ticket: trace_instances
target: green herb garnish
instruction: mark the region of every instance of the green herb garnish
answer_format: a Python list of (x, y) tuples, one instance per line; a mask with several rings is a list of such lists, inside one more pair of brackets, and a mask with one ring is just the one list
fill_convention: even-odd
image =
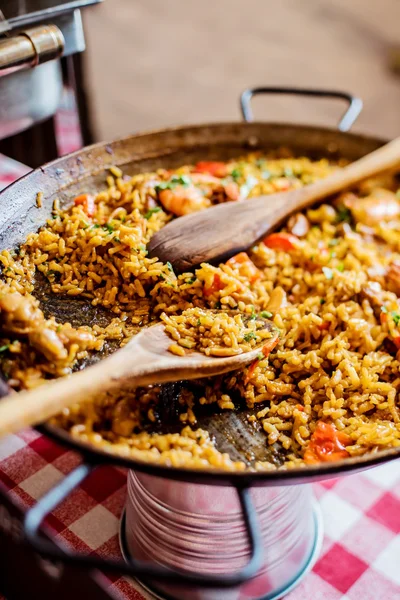
[(144, 218), (148, 220), (152, 215), (161, 211), (162, 209), (159, 207), (155, 207), (150, 209), (149, 210), (144, 216)]
[(10, 346), (10, 344), (7, 344), (0, 347), (0, 353), (2, 353), (6, 351)]
[(256, 334), (253, 332), (249, 332), (244, 335), (244, 339), (247, 343), (248, 342), (253, 339), (256, 339)]
[(103, 228), (103, 229), (109, 233), (112, 233), (114, 231), (114, 227), (109, 223), (107, 223), (101, 227)]
[(237, 182), (238, 179), (242, 178), (242, 171), (238, 168), (237, 167), (233, 169), (230, 174), (233, 179)]
[(196, 280), (197, 278), (196, 277), (192, 277), (192, 278), (186, 280), (185, 282), (188, 284), (193, 284)]
[(333, 277), (333, 273), (332, 269), (331, 269), (327, 267), (322, 267), (322, 270), (325, 276), (328, 280), (331, 280)]
[(60, 326), (59, 324), (56, 329), (56, 333), (60, 333), (60, 332), (62, 328), (61, 324)]
[(192, 184), (191, 178), (186, 175), (173, 175), (170, 180), (161, 182), (155, 186), (155, 191), (160, 191), (168, 189), (173, 189), (178, 186), (187, 187)]
[(199, 318), (197, 321), (197, 326), (200, 326), (201, 325), (201, 321)]
[(166, 264), (166, 265), (168, 268), (170, 272), (174, 274), (174, 272), (172, 264), (168, 261)]
[(320, 304), (322, 305), (326, 303), (326, 300), (322, 298), (320, 300)]
[(259, 360), (263, 360), (265, 358), (264, 354), (260, 353), (257, 355), (257, 359)]
[(338, 271), (343, 272), (345, 269), (344, 263), (339, 263), (336, 268), (337, 268)]
[(400, 313), (395, 311), (392, 311), (391, 314), (394, 322), (397, 327), (400, 323)]
[(264, 318), (268, 319), (272, 317), (274, 315), (271, 312), (267, 311), (262, 311), (260, 314), (261, 317)]
[(331, 259), (336, 257), (336, 252), (332, 250), (331, 250), (329, 256), (330, 256), (330, 260)]
[(351, 214), (350, 210), (346, 207), (342, 205), (342, 206), (338, 207), (337, 211), (336, 222), (340, 223), (341, 222), (348, 222), (348, 224), (351, 220)]

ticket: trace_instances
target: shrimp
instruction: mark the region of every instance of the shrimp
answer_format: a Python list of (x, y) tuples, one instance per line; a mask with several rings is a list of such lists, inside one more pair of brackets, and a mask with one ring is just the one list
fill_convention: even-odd
[(159, 199), (164, 208), (177, 216), (181, 216), (206, 209), (211, 205), (211, 201), (205, 197), (201, 189), (194, 186), (184, 186), (180, 185), (171, 189), (167, 189), (159, 191)]
[(346, 207), (350, 210), (355, 221), (371, 226), (377, 225), (382, 221), (390, 221), (391, 219), (400, 215), (400, 203), (393, 192), (376, 187), (370, 195), (360, 199), (353, 194), (346, 194), (343, 202)]

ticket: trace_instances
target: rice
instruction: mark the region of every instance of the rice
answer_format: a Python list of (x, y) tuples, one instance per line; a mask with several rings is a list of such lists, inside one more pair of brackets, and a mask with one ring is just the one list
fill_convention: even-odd
[[(215, 405), (215, 410), (235, 410), (238, 396), (249, 410), (248, 421), (260, 424), (268, 445), (281, 448), (282, 469), (310, 462), (314, 451), (320, 460), (334, 460), (400, 445), (399, 375), (400, 343), (400, 205), (396, 197), (397, 181), (390, 175), (363, 183), (354, 194), (341, 194), (332, 205), (325, 204), (296, 216), (275, 236), (218, 266), (203, 264), (193, 272), (176, 274), (171, 266), (147, 255), (146, 246), (151, 237), (180, 210), (182, 196), (192, 192), (191, 203), (205, 198), (206, 205), (299, 187), (329, 174), (338, 164), (291, 157), (286, 151), (280, 157), (255, 153), (222, 165), (225, 175), (205, 176), (189, 165), (175, 170), (140, 174), (126, 180), (118, 167), (110, 168), (106, 188), (94, 198), (84, 193), (77, 204), (65, 211), (55, 200), (52, 217), (40, 231), (30, 234), (18, 251), (6, 250), (1, 253), (0, 322), (4, 327), (6, 295), (18, 293), (30, 302), (38, 272), (47, 278), (53, 294), (80, 298), (115, 315), (108, 327), (87, 324), (83, 329), (40, 316), (42, 327), (60, 339), (66, 351), (61, 358), (46, 359), (47, 347), (5, 328), (0, 335), (1, 370), (16, 390), (43, 384), (47, 378), (68, 374), (86, 357), (101, 350), (109, 339), (124, 344), (142, 327), (162, 319), (171, 338), (170, 351), (180, 356), (194, 349), (213, 355), (229, 355), (245, 350), (262, 341), (253, 316), (271, 319), (279, 332), (279, 343), (245, 368), (218, 378), (198, 382), (197, 392), (183, 385), (177, 409), (184, 428), (175, 433), (160, 434), (162, 387), (154, 386), (102, 396), (90, 404), (66, 410), (53, 421), (76, 437), (117, 453), (167, 465), (233, 470), (277, 468), (267, 460), (247, 465), (220, 452), (206, 431), (196, 427), (196, 413), (203, 405)], [(388, 201), (399, 208), (390, 221), (371, 222), (367, 203), (380, 205)], [(333, 438), (336, 448), (329, 455), (317, 454), (322, 446), (325, 452)], [(334, 435), (327, 446), (325, 436)]]

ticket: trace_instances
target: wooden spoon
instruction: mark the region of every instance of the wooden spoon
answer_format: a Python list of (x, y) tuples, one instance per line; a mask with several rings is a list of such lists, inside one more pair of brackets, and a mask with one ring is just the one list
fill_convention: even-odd
[[(0, 401), (0, 436), (15, 432), (27, 426), (35, 425), (46, 420), (72, 405), (92, 400), (95, 396), (113, 390), (184, 379), (194, 379), (216, 375), (240, 368), (255, 359), (260, 352), (260, 347), (256, 347), (248, 352), (224, 358), (209, 357), (199, 352), (194, 351), (182, 357), (169, 353), (168, 348), (173, 341), (164, 331), (164, 324), (160, 323), (143, 330), (130, 340), (128, 344), (100, 362), (68, 377), (61, 378), (31, 390), (9, 395)], [(264, 320), (264, 327), (269, 329), (273, 335), (267, 341), (273, 343), (278, 338), (278, 332), (272, 323), (259, 317), (259, 321)], [(267, 344), (265, 339), (262, 345)]]
[(189, 270), (203, 262), (221, 262), (239, 252), (246, 250), (259, 239), (282, 222), (293, 213), (306, 208), (329, 195), (337, 193), (367, 178), (400, 165), (400, 139), (399, 137), (368, 155), (335, 172), (331, 175), (308, 186), (286, 192), (262, 196), (244, 201), (223, 203), (215, 207), (175, 219), (155, 234), (150, 241), (147, 248), (151, 257), (157, 256), (163, 262), (169, 261), (177, 271), (182, 272)]

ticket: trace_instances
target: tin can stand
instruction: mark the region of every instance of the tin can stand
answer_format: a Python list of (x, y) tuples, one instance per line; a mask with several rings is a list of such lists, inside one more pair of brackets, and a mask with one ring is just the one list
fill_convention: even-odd
[[(131, 557), (182, 570), (196, 571), (205, 575), (222, 575), (232, 573), (243, 567), (248, 559), (249, 551), (244, 524), (236, 490), (229, 487), (219, 487), (180, 482), (173, 482), (130, 471), (128, 477), (126, 510), (121, 524), (121, 549), (127, 560)], [(182, 600), (271, 600), (279, 598), (291, 591), (312, 567), (321, 549), (323, 533), (322, 520), (319, 508), (313, 497), (310, 484), (299, 486), (251, 489), (251, 494), (263, 546), (262, 567), (254, 579), (229, 589), (199, 588), (192, 586), (179, 587), (169, 584), (141, 582), (146, 588), (161, 594), (160, 598), (172, 598)]]

